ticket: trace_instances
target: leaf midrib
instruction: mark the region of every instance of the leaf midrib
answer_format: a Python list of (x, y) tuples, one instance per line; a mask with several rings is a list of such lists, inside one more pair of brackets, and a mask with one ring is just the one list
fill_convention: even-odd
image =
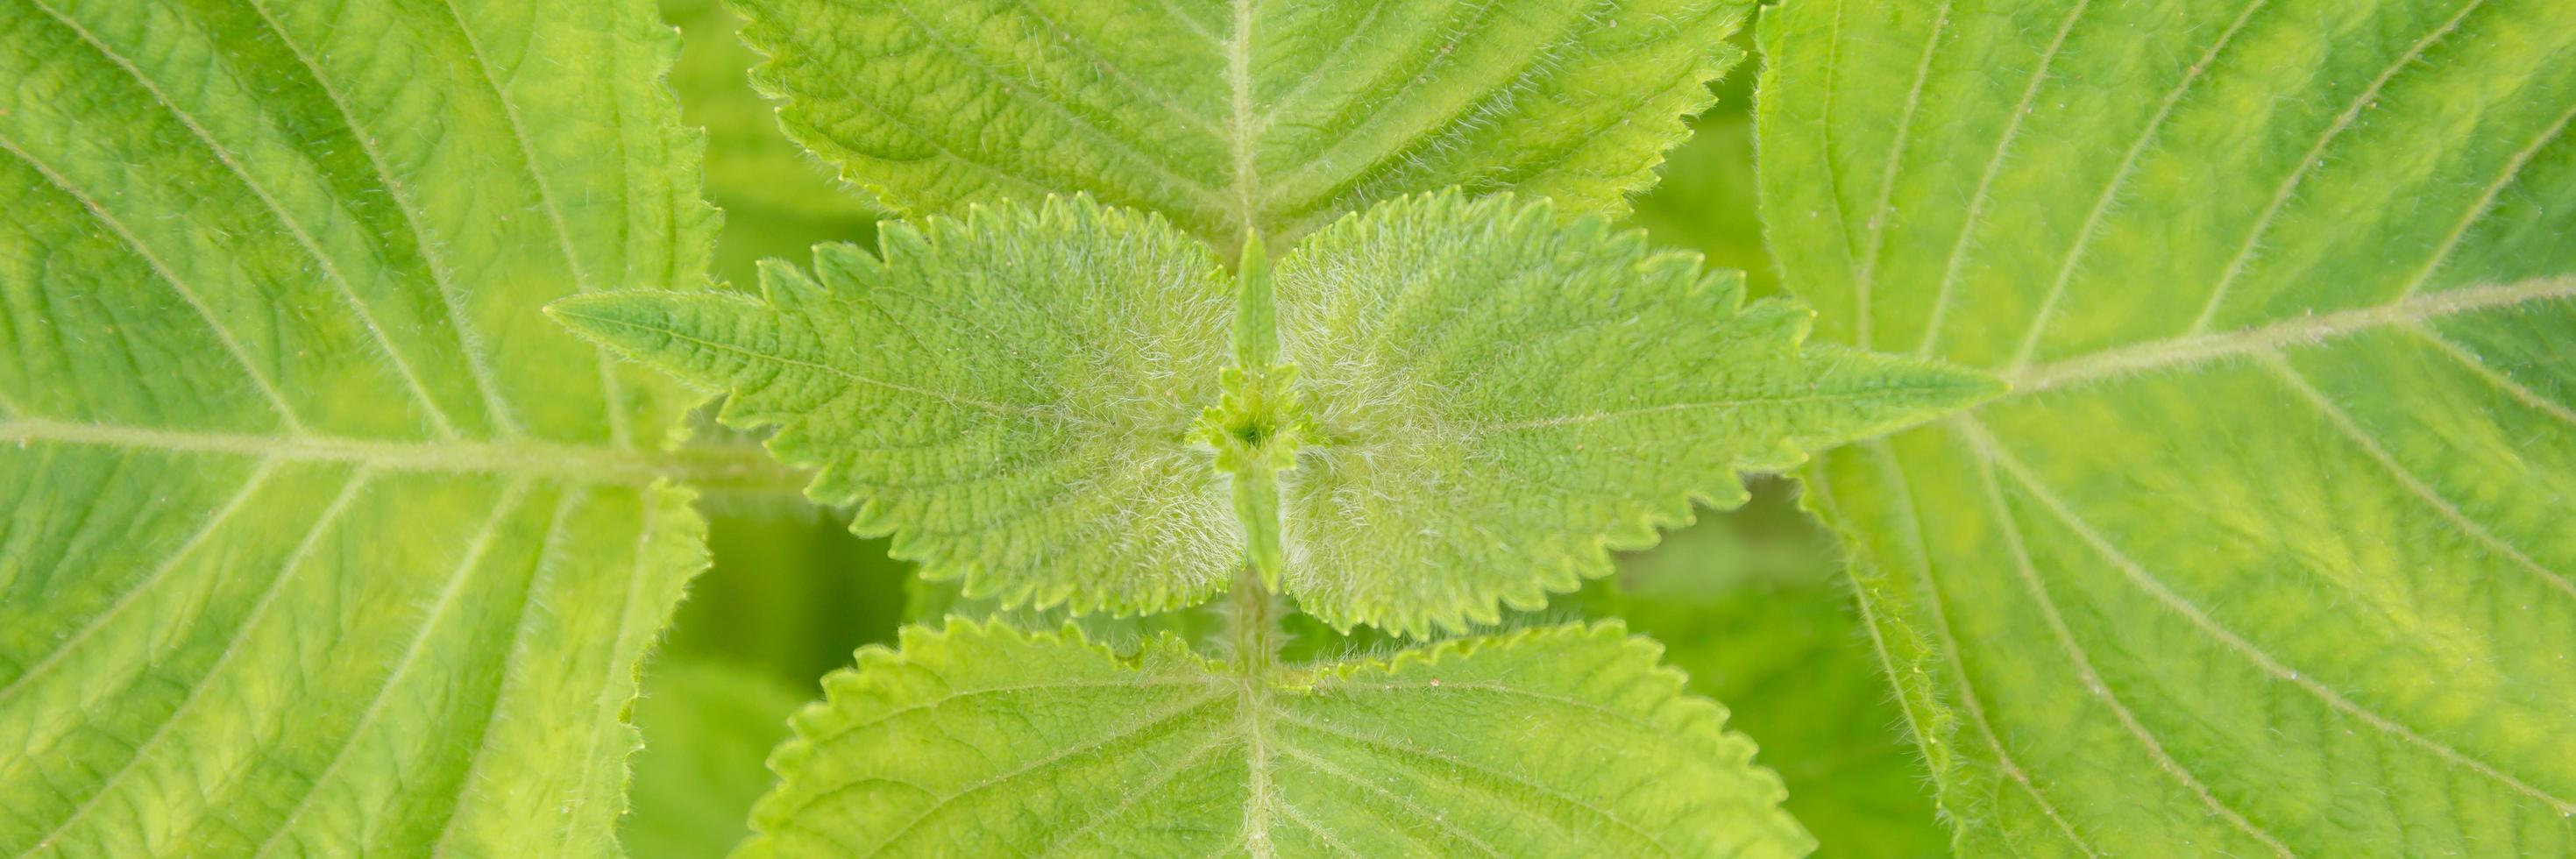
[(1230, 90), (1229, 145), (1233, 160), (1232, 192), (1238, 226), (1247, 233), (1258, 229), (1254, 219), (1254, 197), (1258, 182), (1253, 140), (1257, 133), (1251, 103), (1249, 63), (1252, 15), (1252, 0), (1231, 0), (1232, 28), (1225, 45), (1228, 85)]
[(240, 456), (267, 461), (341, 463), (383, 471), (545, 477), (576, 484), (646, 484), (665, 478), (702, 488), (781, 487), (792, 491), (805, 478), (750, 445), (703, 445), (660, 453), (609, 446), (527, 440), (502, 442), (473, 440), (433, 441), (390, 440), (324, 435), (271, 435), (71, 421), (37, 417), (0, 419), (0, 444), (58, 444), (129, 449), (192, 455)]
[(2468, 288), (2414, 296), (2364, 308), (2301, 317), (2226, 333), (2184, 336), (2118, 346), (2033, 367), (2006, 377), (2014, 389), (2005, 399), (2050, 391), (2071, 390), (2150, 371), (2205, 365), (2224, 358), (2256, 355), (2289, 348), (2320, 346), (2334, 340), (2378, 330), (2416, 325), (2452, 316), (2576, 298), (2576, 275), (2563, 275), (2503, 284)]

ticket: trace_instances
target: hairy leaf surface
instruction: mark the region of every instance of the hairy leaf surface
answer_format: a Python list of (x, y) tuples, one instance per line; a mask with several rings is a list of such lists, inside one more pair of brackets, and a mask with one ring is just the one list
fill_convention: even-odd
[[(1810, 312), (1778, 302), (1740, 307), (1740, 276), (1702, 274), (1693, 255), (1648, 252), (1639, 233), (1612, 231), (1597, 217), (1559, 223), (1547, 205), (1448, 194), (1409, 197), (1322, 232), (1270, 270), (1259, 258), (1236, 285), (1201, 245), (1161, 220), (1077, 198), (886, 229), (881, 260), (848, 245), (818, 247), (815, 278), (782, 265), (769, 270), (766, 297), (626, 293), (567, 300), (553, 311), (577, 330), (702, 385), (731, 391), (727, 421), (782, 427), (770, 447), (789, 463), (823, 468), (810, 494), (827, 505), (862, 503), (856, 528), (896, 534), (895, 550), (935, 577), (964, 576), (967, 596), (1133, 613), (1197, 604), (1222, 592), (1251, 554), (1303, 608), (1340, 627), (1366, 622), (1408, 634), (1496, 619), (1498, 603), (1528, 609), (1609, 569), (1608, 548), (1651, 545), (1656, 525), (1687, 521), (1690, 499), (1740, 503), (1738, 471), (1791, 468), (1813, 447), (1915, 423), (1992, 392), (1984, 377), (1840, 348), (1800, 350)], [(1237, 310), (1252, 340), (1234, 343)]]
[(1442, 194), (1392, 203), (1318, 233), (1276, 269), (1280, 355), (1295, 366), (1317, 437), (1282, 479), (1288, 591), (1307, 609), (1339, 624), (1361, 619), (1406, 633), (1497, 620), (1496, 602), (1525, 611), (1612, 569), (1609, 550), (1649, 547), (1659, 527), (1687, 523), (1693, 499), (1730, 509), (1747, 499), (1738, 472), (1788, 470), (1813, 450), (1925, 420), (1992, 393), (1990, 380), (1929, 364), (1833, 347), (1802, 348), (1813, 312), (1781, 301), (1744, 304), (1740, 272), (1703, 272), (1695, 254), (1649, 251), (1642, 232), (1611, 229), (1597, 217), (1559, 224), (1550, 205)]
[(695, 145), (652, 80), (672, 47), (644, 1), (571, 4), (105, 0), (0, 1), (0, 279), (0, 574), (0, 853), (91, 855), (610, 854), (632, 733), (620, 723), (638, 661), (702, 554), (698, 521), (665, 475), (719, 476), (650, 451), (685, 399), (671, 386), (552, 328), (536, 308), (588, 288), (697, 283), (712, 221), (691, 179)]
[(907, 629), (901, 651), (862, 650), (859, 668), (826, 678), (827, 700), (794, 718), (797, 736), (772, 757), (783, 783), (755, 809), (753, 855), (921, 853), (963, 855), (1485, 855), (1786, 856), (1803, 854), (1813, 842), (1778, 806), (1783, 792), (1775, 775), (1752, 764), (1753, 743), (1724, 730), (1724, 709), (1682, 693), (1680, 674), (1655, 666), (1658, 647), (1609, 624), (1460, 640), (1393, 658), (1252, 672), (1206, 659), (1166, 636), (1123, 658), (1072, 633), (1041, 635), (955, 622), (943, 631)]
[(2576, 225), (2576, 13), (2547, 0), (1911, 3), (1794, 0), (1767, 22), (1762, 127), (1766, 215), (1790, 285), (1817, 303), (1832, 338), (1996, 368), (2019, 390), (1966, 418), (1834, 455), (1819, 468), (1830, 509), (1862, 555), (1857, 577), (1967, 850), (2051, 854), (2543, 855), (2576, 851), (2576, 542), (2565, 500), (2576, 495), (2576, 245), (2565, 238)]
[(764, 266), (763, 295), (614, 293), (559, 305), (552, 312), (575, 329), (709, 388), (731, 391), (722, 419), (739, 426), (779, 426), (768, 447), (786, 462), (822, 468), (808, 495), (827, 505), (860, 504), (854, 528), (870, 536), (895, 533), (894, 554), (923, 562), (927, 574), (964, 577), (969, 593), (1019, 604), (1144, 612), (1197, 603), (1222, 592), (1241, 561), (1241, 538), (1216, 473), (1187, 437), (1202, 408), (1216, 400), (1233, 307), (1227, 283), (1203, 245), (1140, 213), (1056, 201), (1041, 208), (1010, 208), (881, 229), (881, 258), (849, 244), (817, 246), (812, 277), (783, 262)]
[(780, 115), (789, 133), (896, 209), (917, 214), (952, 213), (969, 204), (1077, 193), (1163, 214), (1181, 228), (1231, 251), (1248, 229), (1285, 241), (1380, 200), (1457, 185), (1480, 191), (1515, 188), (1587, 211), (1622, 212), (1626, 196), (1649, 184), (1662, 152), (1686, 136), (1682, 118), (1709, 104), (1705, 85), (1742, 55), (1725, 41), (1751, 8), (1745, 0), (1505, 0), (1472, 4), (1425, 0), (1075, 2), (1071, 0), (741, 0), (747, 41), (771, 57), (755, 79), (784, 100)]

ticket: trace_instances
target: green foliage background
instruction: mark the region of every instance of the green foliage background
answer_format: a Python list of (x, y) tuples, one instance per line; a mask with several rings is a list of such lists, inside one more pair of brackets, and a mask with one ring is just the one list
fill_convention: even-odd
[[(1947, 841), (1863, 629), (1853, 616), (1829, 537), (1798, 508), (1793, 483), (1757, 483), (1755, 501), (1733, 514), (1703, 511), (1699, 524), (1669, 535), (1659, 549), (1623, 558), (1621, 574), (1560, 598), (1546, 610), (1507, 618), (1505, 626), (1615, 616), (1668, 647), (1667, 663), (1689, 672), (1693, 691), (1727, 702), (1734, 727), (1761, 743), (1760, 761), (1778, 770), (1791, 789), (1787, 808), (1817, 836), (1823, 857), (1944, 856)], [(960, 610), (951, 586), (913, 582), (908, 566), (887, 559), (885, 541), (851, 537), (840, 514), (772, 500), (718, 496), (707, 499), (714, 567), (695, 581), (648, 676), (636, 711), (646, 744), (635, 760), (634, 807), (621, 832), (628, 851), (643, 859), (720, 855), (744, 836), (748, 808), (772, 783), (761, 757), (786, 735), (785, 715), (818, 694), (813, 683), (863, 644), (892, 642), (900, 623)], [(737, 289), (748, 289), (762, 257), (801, 259), (817, 241), (871, 242), (874, 216), (866, 201), (784, 137), (744, 75), (756, 57), (733, 36), (739, 22), (715, 0), (664, 0), (664, 17), (683, 30), (683, 51), (671, 79), (688, 123), (710, 128), (706, 188), (726, 217), (713, 275)], [(1632, 221), (1663, 245), (1699, 251), (1715, 266), (1745, 270), (1753, 298), (1780, 292), (1755, 214), (1750, 70), (1747, 66), (1718, 84), (1718, 104), (1698, 118), (1691, 141), (1670, 154), (1657, 189), (1638, 201)], [(1373, 647), (1307, 623), (1288, 656)], [(1136, 623), (1087, 622), (1094, 636), (1134, 640)], [(703, 438), (726, 433), (706, 421)]]

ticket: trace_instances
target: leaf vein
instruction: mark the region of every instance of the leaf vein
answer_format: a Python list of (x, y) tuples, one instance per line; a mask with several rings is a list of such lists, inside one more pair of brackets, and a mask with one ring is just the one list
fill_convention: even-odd
[[(478, 37), (468, 27), (454, 0), (441, 0), (447, 22), (463, 41), (473, 65), (501, 108), (505, 122), (504, 127), (517, 150), (556, 237), (558, 248), (579, 292), (591, 292), (597, 286), (580, 259), (558, 200), (530, 145), (520, 113), (498, 79), (496, 70), (486, 57)], [(633, 447), (633, 433), (615, 370), (615, 363), (605, 346), (593, 345), (602, 389), (601, 394), (613, 445), (620, 448)]]
[(2469, 537), (2492, 548), (2570, 597), (2576, 597), (2576, 586), (2565, 575), (2542, 564), (2491, 531), (2400, 463), (2383, 444), (2276, 352), (2262, 355), (2262, 364), (2290, 388), (2407, 491), (2426, 503)]
[(398, 660), (320, 773), (311, 779), (301, 796), (272, 832), (253, 853), (254, 858), (268, 856), (298, 821), (324, 786), (337, 773), (368, 728), (376, 722), (390, 696), (425, 651), (427, 643), (490, 548), (499, 525), (514, 513), (528, 491), (527, 481), (519, 479), (506, 487), (488, 515), (469, 540), (461, 561), (447, 579), (431, 609)]
[(458, 435), (453, 419), (428, 392), (418, 370), (395, 344), (335, 261), (320, 248), (316, 239), (266, 188), (252, 179), (235, 154), (222, 145), (196, 117), (184, 109), (153, 79), (127, 57), (112, 48), (81, 23), (54, 8), (45, 0), (29, 0), (38, 10), (74, 34), (75, 38), (122, 70), (207, 149), (274, 217), (338, 290), (371, 338), (385, 353), (440, 435), (452, 438)]
[(505, 435), (516, 436), (523, 433), (510, 403), (500, 394), (498, 383), (481, 350), (471, 346), (481, 342), (465, 310), (463, 297), (422, 221), (422, 214), (400, 182), (396, 181), (379, 151), (375, 140), (361, 127), (344, 94), (330, 82), (306, 48), (288, 36), (285, 29), (268, 8), (265, 0), (249, 0), (248, 4), (279, 45), (289, 50), (332, 104), (340, 122), (366, 156), (379, 184), (401, 215), (445, 308), (450, 324), (455, 326), (469, 372), (486, 400), (488, 410)]
[(1943, 275), (1936, 290), (1934, 302), (1916, 350), (1917, 355), (1930, 356), (1940, 336), (1945, 317), (1955, 298), (1958, 282), (1971, 251), (1971, 241), (1985, 213), (1994, 180), (1999, 174), (2042, 88), (2076, 25), (2090, 9), (2091, 0), (2077, 0), (2044, 51), (2007, 122), (1994, 153), (1986, 163), (1968, 203), (1967, 213), (1956, 240), (1946, 256)]
[(2146, 371), (2204, 363), (2223, 358), (2260, 354), (2296, 346), (2317, 346), (2335, 339), (2382, 328), (2535, 303), (2576, 299), (2576, 276), (2560, 276), (2422, 294), (2380, 305), (2302, 317), (2230, 332), (2181, 336), (2106, 349), (2033, 367), (2007, 377), (2016, 395), (2071, 388)]
[(2443, 354), (2492, 384), (2520, 403), (2543, 412), (2576, 428), (2576, 409), (2549, 399), (2512, 378), (2503, 371), (2449, 338), (2423, 324), (2406, 324), (2403, 329), (2430, 344)]
[(1652, 832), (1600, 805), (1533, 781), (1430, 748), (1412, 748), (1328, 723), (1298, 717), (1275, 707), (1268, 709), (1274, 719), (1371, 747), (1397, 756), (1426, 759), (1469, 772), (1474, 772), (1583, 811), (1634, 836), (1666, 856), (1679, 855)]
[(2038, 307), (2010, 365), (2012, 373), (2026, 368), (2042, 336), (2054, 320), (2055, 309), (2063, 299), (2075, 273), (2098, 236), (2119, 193), (2185, 97), (2206, 77), (2206, 73), (2259, 11), (2267, 6), (2270, 0), (2252, 0), (2200, 58), (2188, 68), (2184, 78), (2167, 94), (2136, 140), (2128, 148), (2110, 180), (2106, 184), (2061, 263), (2049, 291)]
[[(1084, 744), (1068, 747), (1026, 763), (1012, 770), (994, 775), (944, 794), (885, 837), (870, 852), (881, 852), (916, 831), (921, 823), (952, 802), (967, 795), (991, 788), (1055, 765), (1070, 757), (1094, 751), (1176, 722), (1189, 715), (1230, 697), (1226, 692), (1220, 691), (1154, 713)], [(846, 787), (809, 796), (785, 816), (796, 816)]]
[[(1865, 349), (1873, 347), (1873, 293), (1877, 264), (1883, 249), (1884, 224), (1890, 210), (1894, 188), (1927, 82), (1955, 1), (1944, 0), (1937, 11), (1917, 64), (1914, 78), (1899, 113), (1895, 133), (1881, 172), (1878, 200), (1869, 219), (1865, 224), (1866, 245), (1855, 273), (1856, 328), (1858, 345)], [(1839, 31), (1842, 20), (1842, 0), (1837, 0), (1835, 54), (1839, 54)], [(1828, 151), (1823, 162), (1830, 167), (1834, 162)], [(1837, 63), (1828, 66), (1829, 73), (1839, 67)], [(1830, 127), (1830, 100), (1826, 124)], [(1828, 83), (1828, 99), (1833, 94)]]
[(1956, 632), (1948, 618), (1944, 599), (1933, 576), (1929, 550), (1923, 539), (1921, 509), (1902, 465), (1884, 439), (1875, 439), (1864, 444), (1882, 461), (1881, 470), (1887, 474), (1906, 511), (1906, 539), (1912, 551), (1917, 582), (1938, 641), (1937, 648), (1959, 685), (1959, 700), (1996, 759), (1998, 769), (2023, 790), (2070, 843), (2092, 858), (2103, 854), (2080, 835), (2006, 749), (1988, 717), (1961, 653)]
[(909, 21), (924, 38), (989, 81), (1011, 92), (1025, 103), (1045, 109), (1071, 128), (1107, 145), (1121, 157), (1151, 173), (1172, 188), (1197, 197), (1203, 202), (1217, 202), (1219, 196), (1205, 184), (1180, 176), (1131, 142), (1111, 134), (1084, 120), (1063, 106), (1032, 91), (1023, 83), (1012, 78), (968, 49), (953, 42), (945, 31), (935, 27), (921, 17), (908, 0), (891, 0), (887, 6)]
[(2176, 593), (2158, 577), (2126, 555), (2033, 475), (1989, 430), (1977, 429), (1986, 434), (1996, 464), (2031, 492), (2033, 498), (2052, 513), (2141, 590), (2273, 678), (2293, 684), (2332, 707), (2405, 742), (2428, 750), (2441, 758), (2543, 802), (2564, 815), (2576, 814), (2576, 804), (2551, 795), (2497, 768), (2422, 735), (2339, 694), (2307, 674), (2290, 668), (2245, 638), (2218, 623), (2198, 605)]
[(49, 165), (22, 149), (14, 139), (0, 134), (0, 147), (34, 170), (49, 183), (79, 203), (92, 218), (117, 236), (161, 279), (194, 309), (210, 331), (240, 365), (248, 378), (264, 395), (288, 431), (299, 434), (305, 431), (303, 423), (274, 382), (258, 369), (257, 364), (231, 331), (217, 320), (213, 311), (196, 291), (177, 276), (142, 240), (87, 193), (73, 184)]
[(2467, 16), (2484, 5), (2487, 0), (2469, 0), (2445, 21), (2416, 41), (2361, 92), (2301, 157), (2254, 222), (2238, 250), (2209, 295), (2202, 310), (2183, 336), (2197, 335), (2206, 332), (2231, 289), (2247, 269), (2263, 237), (2310, 173), (2322, 163), (2322, 153), (2353, 125), (2392, 80), (2409, 67), (2435, 43), (2453, 33)]
[(1448, 833), (1486, 856), (1498, 857), (1502, 855), (1487, 842), (1426, 808), (1411, 798), (1353, 774), (1333, 763), (1281, 738), (1276, 747), (1285, 755), (1295, 759), (1318, 772), (1353, 785), (1359, 786), (1388, 799), (1421, 821)]
[(23, 686), (34, 681), (55, 667), (74, 650), (168, 575), (232, 519), (273, 475), (277, 466), (276, 460), (262, 460), (228, 500), (214, 510), (200, 526), (149, 573), (125, 590), (114, 603), (86, 621), (83, 626), (0, 690), (0, 703), (4, 703)]
[(2167, 751), (2162, 741), (2135, 716), (2093, 664), (2086, 649), (2066, 622), (2055, 599), (2040, 576), (2019, 525), (2004, 498), (1994, 467), (1994, 451), (1987, 439), (1962, 424), (1952, 424), (1982, 455), (1978, 462), (1984, 492), (2014, 560), (2015, 571), (2060, 646), (2060, 650), (2076, 670), (2087, 691), (2102, 702), (2163, 772), (2198, 798), (2204, 806), (2237, 829), (2259, 841), (2284, 858), (2295, 855), (2286, 845), (2215, 795), (2212, 790)]
[(230, 633), (217, 658), (172, 711), (160, 721), (152, 733), (67, 816), (34, 841), (38, 844), (49, 844), (88, 815), (149, 756), (151, 751), (170, 736), (170, 731), (203, 700), (203, 694), (217, 683), (217, 676), (242, 652), (241, 643), (264, 619), (287, 583), (304, 567), (314, 549), (351, 502), (365, 489), (371, 476), (364, 468), (354, 471), (331, 502), (319, 513), (277, 573), (270, 578), (242, 621)]

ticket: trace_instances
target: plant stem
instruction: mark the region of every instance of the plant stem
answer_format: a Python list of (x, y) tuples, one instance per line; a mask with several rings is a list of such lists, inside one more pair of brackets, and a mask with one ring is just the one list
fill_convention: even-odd
[(1246, 368), (1265, 368), (1274, 363), (1278, 354), (1275, 290), (1264, 244), (1259, 233), (1247, 232), (1236, 274), (1237, 302), (1233, 341), (1236, 365)]
[(1277, 801), (1271, 779), (1270, 705), (1271, 678), (1284, 641), (1276, 589), (1284, 569), (1278, 472), (1294, 460), (1282, 460), (1270, 446), (1283, 443), (1294, 449), (1293, 429), (1282, 424), (1276, 385), (1285, 381), (1286, 371), (1275, 366), (1278, 352), (1275, 301), (1267, 256), (1258, 232), (1248, 231), (1237, 269), (1238, 290), (1234, 338), (1235, 368), (1229, 372), (1229, 406), (1237, 420), (1219, 422), (1217, 444), (1231, 447), (1224, 459), (1233, 473), (1233, 505), (1245, 538), (1245, 566), (1236, 577), (1229, 604), (1227, 632), (1239, 690), (1238, 719), (1245, 746), (1248, 782), (1243, 824), (1245, 852), (1259, 858), (1277, 854), (1268, 834)]
[(1237, 577), (1230, 601), (1231, 640), (1238, 687), (1238, 730), (1244, 738), (1248, 782), (1243, 824), (1245, 852), (1260, 858), (1276, 855), (1268, 835), (1276, 799), (1271, 777), (1271, 747), (1269, 718), (1272, 669), (1277, 660), (1282, 638), (1276, 597), (1261, 584), (1260, 577), (1248, 568)]
[(1237, 577), (1230, 597), (1228, 638), (1234, 658), (1246, 676), (1263, 677), (1275, 663), (1283, 645), (1281, 616), (1275, 595), (1264, 585), (1259, 575), (1248, 569)]

